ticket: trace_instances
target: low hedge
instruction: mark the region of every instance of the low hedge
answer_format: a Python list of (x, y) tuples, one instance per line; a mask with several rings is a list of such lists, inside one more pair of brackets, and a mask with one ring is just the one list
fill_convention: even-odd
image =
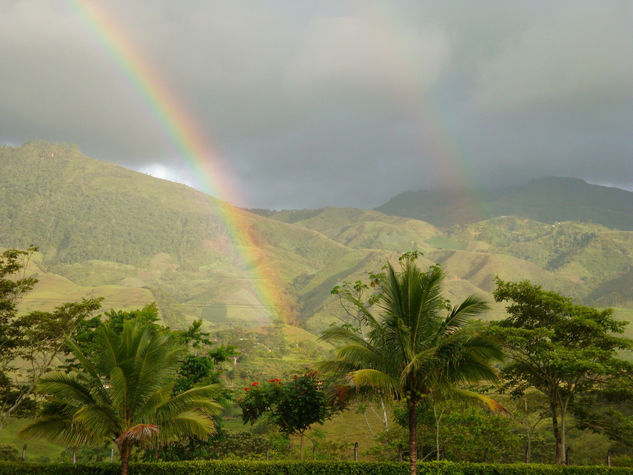
[[(130, 463), (129, 475), (178, 475), (203, 474), (226, 475), (292, 475), (296, 474), (325, 475), (408, 475), (408, 463), (372, 462), (296, 462), (214, 461), (189, 461), (182, 462)], [(506, 475), (536, 474), (618, 474), (633, 473), (633, 468), (597, 466), (564, 466), (533, 464), (487, 464), (443, 462), (418, 463), (418, 473), (422, 475), (433, 474), (458, 475)], [(45, 475), (72, 475), (76, 474), (117, 475), (120, 471), (120, 465), (111, 463), (89, 464), (63, 464), (0, 462), (0, 473), (10, 475), (36, 474)]]

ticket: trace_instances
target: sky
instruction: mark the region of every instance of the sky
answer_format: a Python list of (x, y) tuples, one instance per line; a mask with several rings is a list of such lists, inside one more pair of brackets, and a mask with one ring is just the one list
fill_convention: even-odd
[[(311, 208), (325, 206), (376, 207), (400, 192), (426, 188), (499, 186), (551, 175), (583, 178), (591, 182), (629, 188), (633, 186), (633, 2), (628, 0), (490, 1), (330, 1), (120, 0), (0, 0), (0, 143), (16, 145), (35, 139), (77, 144), (86, 155), (206, 190), (209, 182), (220, 183), (234, 205), (263, 208)], [(99, 39), (94, 29), (78, 12), (79, 3), (94, 3), (130, 42), (209, 145), (203, 158), (213, 163), (213, 178), (195, 171), (135, 83)]]

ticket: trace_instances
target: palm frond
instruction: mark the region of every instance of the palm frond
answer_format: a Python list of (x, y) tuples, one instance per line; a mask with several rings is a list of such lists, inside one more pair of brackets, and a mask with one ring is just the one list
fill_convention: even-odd
[(350, 373), (348, 377), (350, 386), (357, 388), (372, 388), (382, 391), (387, 394), (392, 394), (401, 395), (400, 387), (398, 380), (394, 378), (385, 372), (373, 369), (360, 369)]
[(385, 362), (383, 354), (375, 349), (370, 347), (366, 344), (358, 345), (360, 344), (349, 344), (340, 347), (336, 350), (336, 356), (338, 360), (351, 362), (368, 367), (377, 368), (383, 367)]
[(74, 414), (73, 419), (79, 422), (82, 427), (84, 427), (92, 439), (103, 439), (119, 433), (124, 429), (125, 424), (125, 420), (119, 417), (114, 411), (112, 407), (104, 405), (92, 404), (94, 405), (87, 405), (81, 408)]
[(429, 363), (437, 361), (437, 356), (436, 354), (437, 348), (431, 347), (418, 352), (413, 357), (403, 369), (401, 372), (400, 377), (401, 382), (404, 383), (405, 379), (410, 375), (420, 370), (424, 365), (428, 365)]
[(126, 376), (120, 366), (115, 366), (110, 373), (110, 382), (111, 392), (113, 396), (112, 401), (114, 408), (122, 418), (126, 418), (128, 411), (128, 386)]
[(72, 373), (69, 374), (58, 372), (49, 374), (40, 379), (37, 387), (40, 392), (54, 397), (57, 399), (71, 403), (84, 404), (89, 404), (96, 403), (91, 393), (90, 388), (86, 387), (76, 374)]
[(34, 423), (29, 424), (19, 431), (18, 435), (22, 438), (39, 439), (43, 439), (69, 446), (79, 446), (92, 445), (101, 442), (101, 439), (91, 437), (90, 431), (86, 430), (79, 422), (57, 415), (52, 415), (39, 418)]
[(218, 389), (217, 385), (210, 385), (208, 386), (192, 388), (171, 398), (156, 408), (155, 415), (156, 420), (163, 425), (176, 418), (180, 414), (194, 409), (206, 414), (211, 415), (217, 414), (223, 410), (222, 406), (212, 399)]
[(451, 311), (440, 328), (439, 332), (447, 332), (451, 333), (467, 324), (467, 323), (472, 317), (479, 316), (490, 308), (489, 304), (484, 300), (474, 295), (471, 295), (462, 301), (460, 305), (453, 307)]
[(471, 391), (466, 390), (462, 389), (455, 389), (455, 395), (461, 398), (469, 400), (475, 400), (481, 402), (493, 412), (496, 413), (504, 413), (508, 415), (512, 415), (512, 413), (504, 406), (500, 403), (494, 399), (488, 396)]
[(194, 410), (189, 410), (179, 414), (170, 420), (169, 424), (165, 424), (160, 427), (159, 438), (161, 442), (165, 442), (176, 439), (183, 436), (195, 436), (205, 440), (215, 429), (214, 423), (211, 417), (202, 412)]
[(98, 374), (97, 369), (93, 363), (89, 360), (74, 341), (70, 339), (66, 339), (66, 344), (70, 349), (73, 355), (80, 363), (81, 367), (89, 378), (91, 392), (98, 401), (100, 403), (105, 403), (109, 402), (109, 397), (107, 392), (103, 386), (101, 379)]

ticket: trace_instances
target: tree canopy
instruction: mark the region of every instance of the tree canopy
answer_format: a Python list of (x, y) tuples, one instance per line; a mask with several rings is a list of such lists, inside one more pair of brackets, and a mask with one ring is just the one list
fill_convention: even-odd
[(471, 383), (483, 380), (496, 380), (497, 373), (492, 363), (502, 357), (501, 348), (485, 333), (485, 326), (470, 319), (485, 311), (489, 306), (477, 296), (470, 296), (457, 306), (451, 306), (442, 296), (442, 285), (444, 274), (439, 266), (434, 266), (424, 272), (414, 263), (418, 253), (407, 253), (401, 259), (399, 272), (388, 262), (384, 279), (377, 279), (374, 284), (379, 286), (377, 306), (380, 311), (377, 315), (361, 300), (352, 298), (351, 302), (358, 311), (359, 318), (367, 329), (364, 334), (346, 324), (333, 326), (323, 333), (323, 338), (337, 345), (336, 358), (323, 364), (322, 368), (343, 376), (350, 388), (380, 392), (406, 402), (408, 408), (410, 473), (416, 473), (417, 438), (416, 433), (416, 409), (422, 398), (441, 392), (467, 392), (456, 388), (461, 383)]
[(89, 357), (71, 340), (66, 341), (79, 365), (77, 371), (52, 373), (42, 378), (37, 389), (49, 398), (42, 411), (41, 417), (23, 429), (22, 435), (47, 438), (59, 441), (69, 446), (98, 445), (106, 441), (115, 442), (121, 456), (123, 474), (127, 473), (130, 452), (133, 446), (164, 443), (182, 436), (194, 435), (201, 438), (207, 437), (213, 430), (213, 415), (221, 408), (213, 399), (217, 389), (214, 385), (193, 388), (174, 396), (173, 392), (179, 366), (186, 350), (169, 331), (159, 331), (146, 322), (131, 320), (125, 322), (119, 334), (107, 324), (96, 329), (95, 350)]
[(501, 338), (510, 360), (503, 370), (506, 387), (512, 390), (515, 395), (521, 394), (529, 387), (535, 387), (548, 398), (556, 444), (556, 463), (564, 463), (566, 459), (566, 420), (570, 405), (577, 394), (590, 390), (610, 376), (616, 374), (621, 365), (618, 355), (619, 350), (631, 348), (632, 341), (622, 336), (626, 322), (614, 320), (612, 309), (602, 310), (575, 304), (570, 299), (555, 292), (547, 291), (529, 282), (505, 282), (497, 278), (497, 287), (494, 293), (495, 301), (509, 303), (506, 309), (509, 317), (493, 325), (494, 332)]

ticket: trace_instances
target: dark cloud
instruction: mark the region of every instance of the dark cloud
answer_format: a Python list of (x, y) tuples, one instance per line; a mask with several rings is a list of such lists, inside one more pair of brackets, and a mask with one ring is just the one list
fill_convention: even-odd
[[(506, 2), (340, 2), (238, 2), (95, 1), (127, 38), (212, 146), (216, 161), (230, 187), (238, 189), (238, 204), (256, 207), (375, 206), (403, 190), (445, 185), (488, 185), (553, 174), (579, 177), (627, 187), (633, 183), (633, 136), (630, 123), (633, 112), (633, 12), (628, 1)], [(86, 154), (201, 187), (205, 180), (194, 175), (159, 118), (127, 74), (124, 65), (104, 47), (90, 25), (64, 0), (0, 0), (0, 141), (16, 144), (36, 138), (77, 143)]]

